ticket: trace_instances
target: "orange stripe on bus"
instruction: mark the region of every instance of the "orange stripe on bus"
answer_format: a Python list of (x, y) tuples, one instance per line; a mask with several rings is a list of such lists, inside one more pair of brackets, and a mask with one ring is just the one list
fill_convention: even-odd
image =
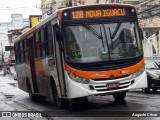
[(135, 65), (128, 67), (120, 69), (113, 70), (101, 71), (84, 71), (75, 69), (69, 66), (65, 63), (65, 68), (68, 72), (69, 71), (82, 78), (93, 79), (97, 79), (110, 78), (111, 75), (114, 75), (114, 77), (119, 77), (132, 74), (136, 72), (141, 69), (144, 65), (144, 59), (142, 60), (138, 63)]

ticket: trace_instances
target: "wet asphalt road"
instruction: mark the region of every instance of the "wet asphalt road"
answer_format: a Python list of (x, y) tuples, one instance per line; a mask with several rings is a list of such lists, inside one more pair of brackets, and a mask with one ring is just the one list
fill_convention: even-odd
[[(25, 120), (57, 120), (111, 120), (158, 120), (160, 119), (160, 91), (156, 93), (151, 92), (147, 94), (143, 93), (142, 92), (141, 90), (137, 90), (128, 92), (124, 102), (120, 103), (115, 103), (113, 98), (109, 95), (110, 96), (97, 96), (89, 97), (89, 103), (81, 108), (77, 109), (72, 109), (70, 106), (70, 108), (66, 110), (62, 110), (56, 107), (53, 103), (51, 99), (46, 99), (46, 102), (43, 103), (30, 101), (28, 94), (24, 92), (17, 88), (17, 81), (13, 80), (12, 76), (5, 76), (7, 77), (0, 76), (0, 111), (13, 111), (11, 112), (18, 111), (29, 111), (40, 112), (47, 117), (39, 118), (34, 117), (30, 118), (25, 118)], [(11, 118), (6, 117), (4, 118), (0, 118), (0, 120), (2, 119), (7, 120), (17, 120), (22, 119), (21, 117)], [(150, 117), (136, 117), (137, 113), (143, 116), (148, 116), (149, 113)], [(156, 116), (156, 113), (159, 117), (153, 117), (154, 115)], [(135, 117), (131, 116), (135, 115)]]

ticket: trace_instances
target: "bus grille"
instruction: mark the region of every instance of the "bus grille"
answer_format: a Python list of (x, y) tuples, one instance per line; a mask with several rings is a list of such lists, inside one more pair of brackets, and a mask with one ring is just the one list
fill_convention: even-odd
[(96, 84), (92, 85), (92, 88), (91, 86), (89, 87), (93, 90), (96, 90), (98, 92), (103, 92), (108, 91), (117, 90), (129, 87), (130, 85), (134, 83), (134, 80), (127, 80), (123, 81), (120, 81), (119, 83), (119, 87), (113, 88), (107, 88), (107, 84)]

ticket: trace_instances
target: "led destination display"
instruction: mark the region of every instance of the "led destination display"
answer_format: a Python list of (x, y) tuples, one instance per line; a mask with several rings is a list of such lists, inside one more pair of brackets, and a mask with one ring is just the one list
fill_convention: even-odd
[(97, 18), (106, 17), (121, 16), (125, 16), (126, 14), (126, 10), (124, 9), (104, 9), (100, 10), (90, 10), (82, 11), (84, 10), (80, 11), (72, 11), (72, 19), (77, 19), (92, 18)]
[(103, 6), (99, 7), (98, 5), (98, 7), (94, 6), (93, 8), (93, 6), (89, 7), (85, 7), (81, 6), (83, 7), (78, 7), (70, 9), (67, 9), (63, 11), (63, 18), (64, 22), (66, 20), (75, 20), (92, 19), (106, 18), (119, 17), (134, 17), (135, 19), (136, 15), (136, 11), (133, 7), (119, 6), (121, 7), (117, 6)]

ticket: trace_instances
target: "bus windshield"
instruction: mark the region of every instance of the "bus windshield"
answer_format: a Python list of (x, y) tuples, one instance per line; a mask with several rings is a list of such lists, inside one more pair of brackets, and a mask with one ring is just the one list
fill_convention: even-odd
[(77, 63), (84, 63), (97, 62), (113, 60), (126, 59), (136, 57), (142, 55), (142, 47), (138, 32), (138, 26), (136, 22), (116, 22), (118, 23), (98, 24), (89, 24), (85, 23), (84, 25), (66, 26), (64, 29), (65, 38), (64, 42), (65, 52), (65, 57), (68, 62)]

